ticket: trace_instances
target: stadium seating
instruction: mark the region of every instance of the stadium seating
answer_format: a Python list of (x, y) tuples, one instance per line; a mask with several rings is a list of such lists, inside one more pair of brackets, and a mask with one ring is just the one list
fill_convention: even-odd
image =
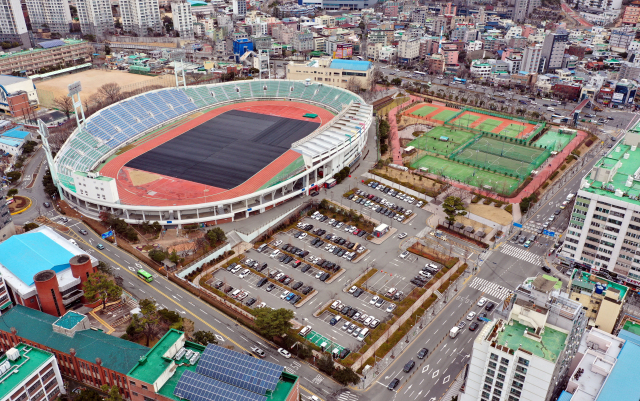
[(291, 98), (323, 105), (337, 112), (341, 111), (343, 106), (353, 102), (360, 102), (360, 98), (348, 91), (331, 86), (314, 83), (307, 85), (303, 82), (278, 80), (248, 80), (184, 88), (165, 88), (133, 97), (106, 108), (87, 118), (85, 126), (76, 131), (65, 144), (56, 157), (60, 180), (65, 186), (73, 189), (72, 171), (88, 171), (110, 152), (132, 139), (171, 120), (188, 114), (196, 110), (229, 101), (257, 98)]

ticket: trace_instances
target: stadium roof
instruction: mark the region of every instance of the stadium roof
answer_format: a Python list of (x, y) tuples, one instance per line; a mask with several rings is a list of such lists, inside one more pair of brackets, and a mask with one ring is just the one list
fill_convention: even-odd
[(330, 63), (330, 68), (336, 69), (340, 69), (362, 71), (366, 71), (372, 68), (372, 63), (368, 61), (350, 60), (335, 59)]

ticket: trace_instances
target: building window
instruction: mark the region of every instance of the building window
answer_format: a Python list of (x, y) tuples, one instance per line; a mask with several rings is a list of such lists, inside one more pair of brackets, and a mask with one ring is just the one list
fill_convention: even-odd
[(510, 390), (511, 394), (513, 394), (518, 397), (520, 397), (521, 393), (520, 391), (513, 388)]
[(139, 396), (138, 395), (138, 393), (134, 392), (132, 392), (132, 395), (135, 397)]
[(489, 377), (485, 377), (485, 383), (488, 383), (489, 385), (493, 384), (493, 379)]
[(491, 369), (487, 369), (487, 375), (493, 377), (495, 375), (495, 371)]
[(498, 361), (498, 355), (491, 353), (490, 355), (490, 359), (494, 361)]
[(491, 386), (487, 384), (484, 384), (483, 387), (484, 390), (491, 391)]
[(521, 389), (523, 388), (523, 384), (519, 382), (515, 381), (513, 381), (512, 384), (512, 386), (516, 388)]
[(509, 364), (509, 360), (505, 358), (501, 358), (501, 364), (507, 365)]
[(489, 362), (488, 366), (491, 368), (494, 368), (494, 370), (497, 366), (497, 364), (493, 362)]
[(148, 390), (148, 387), (145, 385), (141, 385), (141, 388), (145, 390)]
[(483, 391), (482, 394), (482, 396), (488, 399), (490, 397), (490, 393)]
[(144, 401), (155, 401), (154, 399), (144, 396)]
[(514, 376), (515, 378), (516, 379), (524, 382), (525, 381), (525, 377), (522, 375), (517, 373), (516, 372)]
[(502, 389), (503, 387), (503, 382), (497, 381), (496, 380), (495, 386), (498, 388)]
[(526, 366), (529, 366), (529, 360), (527, 360), (521, 357), (519, 357), (518, 362), (519, 363)]
[(496, 388), (495, 388), (493, 392), (496, 395), (500, 396), (501, 394), (501, 390), (500, 390)]
[(137, 384), (133, 381), (130, 381), (130, 385), (135, 387), (136, 385)]
[(507, 368), (505, 366), (501, 366), (500, 365), (499, 370), (501, 373), (505, 373), (507, 372)]

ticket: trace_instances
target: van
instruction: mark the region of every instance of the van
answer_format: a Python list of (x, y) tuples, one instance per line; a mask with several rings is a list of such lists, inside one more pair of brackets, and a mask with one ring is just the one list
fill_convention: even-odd
[(235, 290), (229, 295), (233, 298), (237, 297), (240, 294), (241, 290), (237, 289)]
[(306, 337), (312, 330), (311, 326), (305, 326), (304, 328), (300, 330), (299, 335), (303, 337)]
[(334, 359), (337, 359), (339, 356), (340, 352), (338, 348), (334, 348), (332, 352), (332, 355)]
[(270, 256), (272, 258), (276, 258), (279, 254), (280, 256), (280, 251), (278, 250), (274, 250), (274, 252), (272, 252)]
[(364, 328), (360, 333), (357, 338), (357, 340), (361, 342), (368, 336), (370, 331), (369, 330), (368, 328)]
[(330, 321), (330, 325), (334, 326), (342, 319), (340, 315), (335, 315)]
[(262, 252), (267, 246), (267, 244), (263, 244), (261, 245), (257, 248), (258, 253), (259, 252)]
[(548, 106), (547, 111), (553, 111), (556, 110), (552, 107), (549, 107)]

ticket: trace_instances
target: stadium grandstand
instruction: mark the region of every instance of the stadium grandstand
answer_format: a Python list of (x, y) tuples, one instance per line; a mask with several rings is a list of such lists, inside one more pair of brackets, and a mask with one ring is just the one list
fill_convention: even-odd
[[(85, 215), (96, 219), (102, 210), (108, 210), (129, 222), (156, 221), (164, 225), (178, 225), (194, 223), (219, 224), (265, 211), (294, 197), (308, 195), (345, 166), (353, 166), (361, 156), (372, 121), (373, 108), (352, 92), (337, 87), (305, 81), (267, 80), (250, 80), (182, 88), (164, 88), (128, 98), (105, 108), (89, 117), (72, 134), (53, 159), (49, 158), (54, 179), (63, 197)], [(207, 170), (210, 176), (206, 179), (193, 178), (196, 169)], [(39, 131), (45, 139), (49, 134), (42, 123)], [(232, 175), (230, 180), (220, 180), (219, 175)]]

